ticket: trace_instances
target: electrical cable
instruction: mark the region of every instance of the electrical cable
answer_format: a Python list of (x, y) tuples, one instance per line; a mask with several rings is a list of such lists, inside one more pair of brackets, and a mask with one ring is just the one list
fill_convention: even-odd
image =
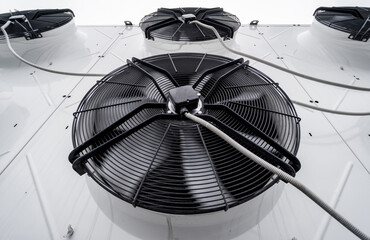
[[(224, 48), (233, 53), (246, 57), (253, 59), (267, 65), (278, 69), (283, 71), (294, 75), (321, 83), (335, 86), (355, 90), (366, 91), (370, 91), (370, 88), (365, 88), (348, 85), (332, 82), (325, 80), (302, 74), (279, 66), (267, 61), (245, 53), (237, 51), (228, 47), (223, 41), (221, 37), (217, 31), (214, 27), (200, 22), (195, 20), (189, 23), (197, 24), (208, 29), (212, 30)], [(370, 112), (353, 112), (333, 110), (314, 106), (297, 101), (293, 100), (291, 101), (298, 105), (320, 111), (325, 112), (342, 115), (355, 116), (363, 116), (370, 115)]]
[(106, 75), (107, 74), (91, 73), (77, 73), (61, 71), (54, 70), (42, 67), (33, 63), (32, 63), (18, 55), (12, 47), (10, 43), (9, 37), (5, 29), (13, 22), (11, 21), (7, 21), (2, 27), (1, 25), (1, 30), (3, 33), (6, 40), (7, 46), (14, 56), (24, 63), (38, 69), (49, 72), (57, 74), (67, 75), (74, 76), (93, 77), (101, 77)]
[(312, 200), (324, 210), (334, 218), (346, 228), (358, 237), (363, 240), (370, 240), (370, 237), (360, 230), (349, 221), (338, 213), (311, 190), (302, 183), (297, 180), (285, 172), (278, 168), (272, 165), (248, 150), (241, 145), (226, 134), (210, 123), (188, 112), (184, 112), (185, 117), (194, 121), (205, 127), (220, 137), (227, 142), (233, 147), (239, 151), (244, 155), (258, 164), (280, 177), (284, 181), (291, 184), (303, 193)]
[(200, 22), (196, 20), (190, 22), (190, 23), (195, 24), (197, 24), (205, 28), (212, 30), (221, 44), (225, 48), (232, 53), (240, 55), (254, 60), (282, 71), (292, 74), (299, 77), (318, 82), (324, 84), (332, 85), (338, 87), (354, 90), (363, 91), (370, 91), (370, 88), (367, 88), (355, 86), (344, 84), (333, 82), (318, 78), (307, 75), (297, 72), (291, 70), (280, 66), (260, 58), (241, 52), (235, 50), (230, 48), (226, 45), (217, 31), (214, 27)]
[(293, 100), (291, 100), (293, 103), (301, 106), (316, 110), (320, 111), (325, 112), (342, 115), (353, 116), (365, 116), (370, 115), (370, 112), (355, 112), (341, 111), (328, 109), (315, 106), (313, 106), (308, 104)]

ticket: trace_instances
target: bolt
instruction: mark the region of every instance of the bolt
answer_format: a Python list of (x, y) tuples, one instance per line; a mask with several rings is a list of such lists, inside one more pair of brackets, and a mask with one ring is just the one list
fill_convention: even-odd
[(74, 232), (74, 230), (69, 223), (67, 230), (68, 228), (66, 235), (63, 236), (63, 238), (71, 238)]

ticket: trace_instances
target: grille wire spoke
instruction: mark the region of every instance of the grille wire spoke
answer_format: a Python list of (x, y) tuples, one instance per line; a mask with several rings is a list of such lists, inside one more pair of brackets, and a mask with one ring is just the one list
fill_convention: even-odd
[(293, 176), (295, 176), (296, 172), (292, 166), (284, 162), (279, 158), (275, 156), (271, 153), (252, 141), (248, 140), (250, 139), (245, 138), (239, 133), (225, 124), (220, 121), (213, 116), (209, 115), (201, 115), (200, 118), (215, 123), (219, 128), (224, 130), (224, 131), (229, 133), (237, 139), (245, 144), (249, 150), (257, 152), (263, 156), (265, 160), (272, 164), (276, 166), (280, 166), (284, 171)]
[(134, 63), (129, 60), (127, 60), (127, 63), (131, 66), (132, 66), (142, 72), (145, 76), (149, 77), (156, 87), (158, 91), (162, 97), (165, 102), (166, 98), (165, 94), (159, 85), (157, 81), (153, 76), (153, 75), (148, 72), (141, 67)]
[(171, 9), (167, 8), (159, 8), (157, 12), (144, 16), (139, 25), (144, 32), (147, 39), (154, 40), (157, 38), (173, 41), (196, 41), (211, 40), (217, 38), (211, 31), (189, 23), (190, 20), (196, 19), (213, 25), (225, 39), (233, 38), (235, 32), (241, 25), (240, 21), (236, 16), (226, 12), (224, 12), (222, 8), (175, 8)]
[(202, 82), (204, 78), (208, 75), (221, 70), (224, 69), (225, 69), (231, 66), (239, 63), (243, 63), (244, 62), (243, 58), (242, 58), (222, 64), (213, 68), (208, 69), (201, 74), (193, 85), (192, 87), (195, 89), (196, 89), (198, 85)]
[[(70, 162), (74, 164), (74, 168), (78, 169), (79, 174), (85, 173), (80, 168), (83, 163), (89, 158), (99, 151), (100, 149), (108, 147), (121, 139), (125, 135), (121, 135), (110, 140), (110, 142), (107, 142), (101, 145), (100, 148), (95, 148), (94, 150), (83, 156), (79, 156), (82, 151), (86, 149), (90, 146), (96, 143), (98, 140), (112, 132), (116, 128), (124, 123), (144, 109), (149, 108), (165, 109), (165, 104), (151, 103), (147, 103), (141, 105), (109, 126), (92, 137), (77, 147), (70, 153), (69, 158)], [(140, 128), (136, 126), (124, 132), (125, 134), (131, 133)], [(152, 120), (154, 120), (157, 115), (155, 115)], [(141, 126), (145, 125), (145, 122), (143, 122)]]
[[(228, 77), (239, 70), (244, 67), (246, 63), (242, 63), (233, 68), (218, 78), (211, 88), (205, 95), (204, 101), (207, 101), (208, 99), (217, 88), (223, 79), (224, 79)], [(203, 92), (203, 89), (200, 91)]]
[[(295, 171), (299, 171), (301, 166), (301, 165), (297, 157), (290, 152), (262, 131), (247, 120), (243, 118), (227, 106), (226, 105), (218, 104), (206, 104), (205, 107), (207, 109), (221, 109), (227, 113), (228, 114), (232, 116), (238, 121), (239, 121), (249, 129), (254, 133), (252, 134), (254, 134), (262, 139), (278, 151), (280, 152), (291, 161), (291, 163)], [(291, 116), (294, 117), (296, 116)]]
[[(77, 159), (72, 160), (72, 164), (75, 171), (79, 173), (81, 175), (85, 173), (84, 167), (83, 164), (85, 164), (88, 159), (96, 155), (109, 148), (115, 144), (123, 139), (124, 139), (133, 134), (137, 131), (141, 129), (145, 126), (154, 121), (161, 119), (178, 119), (179, 117), (175, 115), (169, 114), (157, 114), (147, 120), (136, 126), (122, 133), (107, 141), (85, 154), (81, 156), (77, 157)], [(100, 138), (97, 137), (92, 140), (96, 140)]]

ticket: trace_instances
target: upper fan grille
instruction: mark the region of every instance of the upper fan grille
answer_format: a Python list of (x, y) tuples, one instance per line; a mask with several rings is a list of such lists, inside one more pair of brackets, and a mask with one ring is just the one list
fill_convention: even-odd
[(240, 22), (238, 18), (230, 13), (224, 12), (222, 8), (181, 8), (171, 9), (161, 8), (157, 11), (146, 16), (141, 20), (140, 25), (141, 28), (145, 33), (146, 38), (150, 39), (157, 38), (175, 41), (200, 41), (216, 39), (216, 35), (210, 30), (195, 24), (190, 24), (189, 21), (195, 19), (206, 24), (211, 25), (216, 28), (216, 29), (223, 38), (233, 38), (234, 32), (240, 27)]
[(178, 115), (168, 111), (168, 90), (181, 86), (190, 85), (201, 94), (202, 110), (197, 115), (217, 126), (253, 152), (273, 164), (293, 175), (300, 167), (299, 161), (295, 158), (299, 143), (299, 119), (292, 104), (276, 83), (241, 59), (233, 60), (220, 56), (192, 53), (178, 53), (150, 57), (142, 60), (135, 59), (111, 73), (96, 84), (86, 95), (74, 115), (73, 132), (73, 144), (75, 148), (70, 155), (70, 159), (76, 171), (82, 174), (85, 170), (104, 188), (125, 201), (144, 208), (164, 213), (191, 214), (215, 211), (235, 206), (244, 202), (263, 192), (278, 180), (275, 176), (243, 155), (206, 128)]
[[(27, 19), (27, 21), (22, 21), (18, 20), (13, 24), (12, 24), (6, 29), (9, 36), (9, 38), (13, 38), (26, 36), (30, 36), (30, 34), (39, 34), (43, 32), (51, 30), (66, 24), (72, 20), (74, 16), (73, 12), (69, 9), (45, 9), (41, 10), (31, 10), (17, 11), (9, 13), (0, 14), (0, 25), (6, 23), (11, 16), (24, 15)], [(4, 36), (2, 32), (0, 32), (0, 39), (4, 39)]]
[(370, 8), (356, 7), (335, 7), (329, 8), (325, 7), (321, 7), (316, 10), (314, 14), (317, 21), (327, 26), (332, 28), (343, 32), (350, 33), (349, 38), (362, 41), (367, 41), (370, 36)]

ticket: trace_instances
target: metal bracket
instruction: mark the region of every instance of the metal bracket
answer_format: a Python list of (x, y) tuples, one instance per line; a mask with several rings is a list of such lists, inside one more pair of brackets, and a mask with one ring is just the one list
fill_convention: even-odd
[(366, 19), (365, 19), (364, 23), (360, 29), (360, 30), (354, 33), (352, 33), (347, 37), (350, 39), (360, 41), (367, 42), (370, 36), (370, 16)]
[[(15, 15), (10, 17), (9, 18), (9, 22), (10, 20), (13, 24), (17, 24), (25, 30), (24, 35), (25, 39), (28, 40), (39, 38), (41, 38), (43, 37), (41, 33), (37, 31), (39, 30), (37, 29), (35, 30), (32, 26), (29, 21), (25, 15)], [(19, 22), (23, 22), (27, 23), (30, 30), (29, 30), (23, 25)]]
[(28, 40), (39, 38), (42, 38), (43, 37), (42, 34), (37, 31), (28, 31), (30, 32), (25, 32), (24, 35), (25, 35), (25, 39)]
[(257, 26), (259, 22), (259, 20), (253, 20), (250, 22), (250, 26), (251, 25)]

